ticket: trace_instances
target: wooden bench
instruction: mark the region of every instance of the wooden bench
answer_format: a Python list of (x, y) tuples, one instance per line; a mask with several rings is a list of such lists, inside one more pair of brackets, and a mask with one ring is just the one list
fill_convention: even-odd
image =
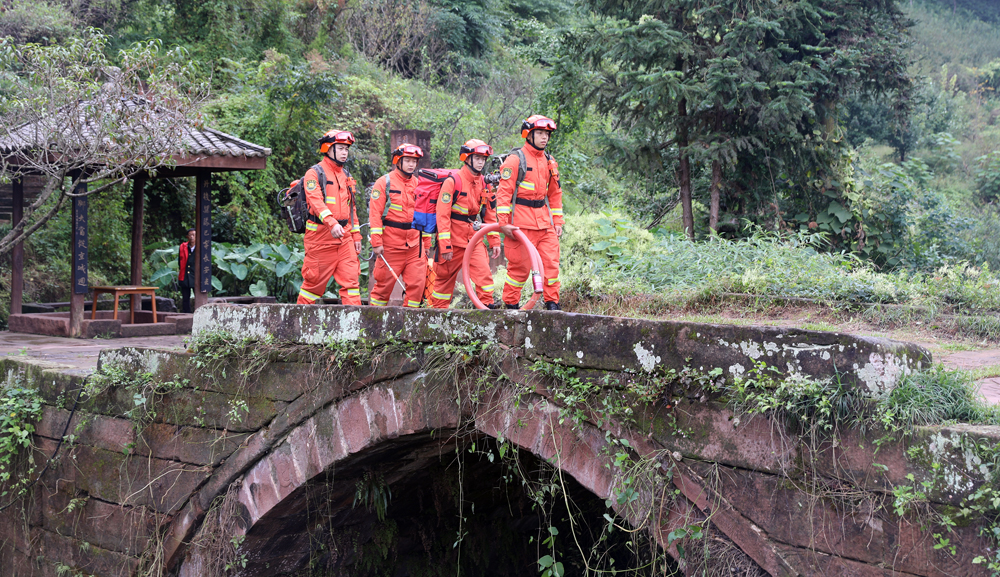
[[(94, 286), (89, 288), (93, 293), (92, 320), (96, 318), (97, 308), (97, 299), (100, 294), (113, 294), (114, 298), (113, 313), (113, 319), (118, 320), (118, 309), (119, 297), (125, 295), (150, 295), (152, 303), (152, 315), (154, 325), (157, 321), (156, 299), (155, 292), (157, 287), (125, 286)], [(134, 310), (130, 300), (130, 324), (134, 324)]]

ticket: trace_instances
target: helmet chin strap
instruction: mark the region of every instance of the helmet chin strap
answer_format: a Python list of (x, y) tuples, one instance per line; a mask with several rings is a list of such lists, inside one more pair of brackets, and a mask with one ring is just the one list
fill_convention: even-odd
[(402, 160), (401, 158), (399, 162), (396, 166), (396, 169), (407, 178), (411, 178), (413, 176), (413, 172), (407, 172), (402, 169)]
[[(480, 175), (482, 171), (482, 169), (478, 170), (475, 169), (471, 161), (467, 159), (465, 163), (472, 173), (476, 175)], [(470, 158), (471, 160), (471, 155)]]
[(537, 150), (544, 151), (544, 147), (539, 147), (534, 143), (535, 137), (534, 130), (529, 133), (529, 139), (526, 139), (526, 143)]
[[(332, 155), (328, 153), (327, 156), (337, 165), (341, 167), (345, 166), (345, 160), (344, 162), (337, 160), (335, 150)], [(332, 147), (330, 150), (333, 151)]]

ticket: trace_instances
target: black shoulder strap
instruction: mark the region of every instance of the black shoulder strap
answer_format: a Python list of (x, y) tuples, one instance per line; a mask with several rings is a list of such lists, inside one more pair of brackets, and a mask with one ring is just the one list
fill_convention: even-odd
[(513, 224), (514, 220), (514, 213), (516, 209), (516, 202), (519, 189), (526, 175), (526, 158), (522, 149), (519, 147), (512, 150), (512, 153), (516, 153), (519, 162), (518, 167), (518, 176), (514, 188), (511, 201), (511, 210), (510, 223)]

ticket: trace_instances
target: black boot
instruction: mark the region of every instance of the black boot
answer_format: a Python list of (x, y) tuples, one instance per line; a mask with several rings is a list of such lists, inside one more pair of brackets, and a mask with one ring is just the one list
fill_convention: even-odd
[(559, 303), (551, 301), (545, 301), (545, 306), (546, 310), (551, 310), (560, 311), (561, 309)]
[(506, 309), (513, 310), (519, 309), (521, 305), (517, 304), (506, 304)]
[(491, 303), (487, 305), (486, 305), (488, 309), (495, 310), (500, 309), (501, 305), (497, 303)]

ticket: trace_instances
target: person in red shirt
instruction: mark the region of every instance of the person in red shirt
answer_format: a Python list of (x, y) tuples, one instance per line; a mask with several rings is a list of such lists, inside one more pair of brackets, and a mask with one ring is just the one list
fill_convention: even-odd
[(528, 250), (512, 235), (514, 230), (521, 229), (539, 252), (543, 265), (544, 289), (543, 296), (547, 310), (559, 310), (559, 245), (563, 224), (562, 190), (559, 183), (558, 164), (545, 150), (552, 132), (556, 130), (555, 122), (543, 116), (534, 115), (523, 121), (521, 133), (526, 142), (525, 146), (512, 152), (501, 165), (497, 201), (498, 220), (505, 237), (505, 251), (507, 258), (507, 276), (503, 291), (502, 300), (510, 310), (518, 308), (522, 289), (529, 279), (530, 263)]
[(356, 140), (350, 131), (330, 130), (320, 140), (320, 152), (324, 155), (319, 165), (325, 173), (326, 189), (321, 189), (319, 175), (312, 167), (307, 171), (303, 181), (303, 187), (310, 213), (304, 238), (305, 254), (302, 271), (303, 283), (297, 300), (297, 304), (313, 304), (324, 294), (331, 276), (337, 281), (342, 305), (361, 305), (359, 284), (360, 268), (358, 256), (361, 249), (361, 234), (354, 199), (356, 182), (344, 170), (350, 147)]
[(191, 313), (191, 294), (194, 287), (194, 272), (195, 260), (194, 255), (197, 239), (197, 235), (195, 229), (189, 229), (187, 232), (187, 241), (182, 243), (179, 248), (179, 263), (178, 278), (182, 296), (182, 313)]
[[(474, 283), (479, 300), (490, 308), (499, 308), (493, 302), (494, 285), (485, 248), (481, 243), (469, 248), (469, 241), (475, 233), (472, 224), (485, 207), (485, 222), (496, 222), (496, 197), (486, 186), (481, 174), (487, 160), (493, 153), (493, 148), (481, 140), (473, 139), (460, 146), (460, 160), (464, 163), (457, 176), (459, 183), (452, 178), (446, 179), (442, 185), (436, 208), (436, 215), (439, 257), (434, 266), (436, 278), (430, 302), (434, 308), (448, 308), (466, 250), (473, 250), (469, 267), (470, 277)], [(498, 258), (500, 251), (499, 233), (489, 233), (487, 237), (492, 258)], [(456, 196), (456, 183), (459, 191)]]
[(392, 154), (393, 171), (377, 180), (373, 185), (369, 206), (370, 240), (376, 260), (372, 277), (376, 285), (370, 289), (370, 304), (376, 306), (386, 306), (398, 277), (406, 293), (404, 307), (419, 307), (424, 292), (427, 270), (427, 260), (423, 254), (421, 232), (412, 226), (417, 182), (415, 175), (418, 161), (423, 155), (421, 148), (415, 145), (403, 143)]

